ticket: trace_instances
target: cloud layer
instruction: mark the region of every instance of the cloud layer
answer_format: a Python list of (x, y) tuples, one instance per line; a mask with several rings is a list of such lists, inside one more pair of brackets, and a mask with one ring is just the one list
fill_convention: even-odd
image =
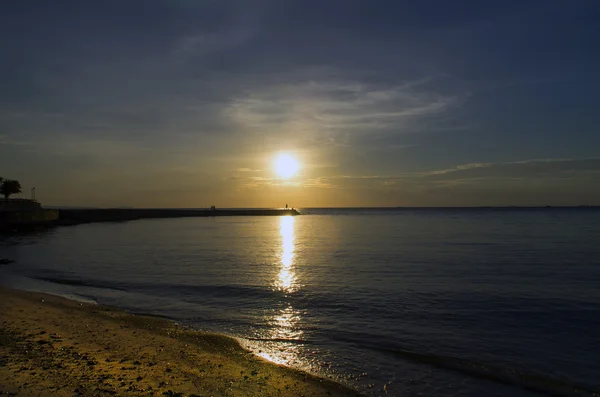
[[(84, 3), (62, 0), (54, 2), (13, 3), (1, 15), (3, 60), (0, 69), (0, 174), (21, 180), (24, 187), (36, 186), (41, 199), (50, 204), (175, 206), (195, 206), (209, 202), (233, 206), (275, 206), (283, 196), (300, 205), (475, 205), (492, 202), (545, 204), (553, 196), (557, 202), (597, 201), (595, 158), (600, 148), (596, 93), (598, 89), (595, 23), (600, 7), (591, 1), (576, 7), (556, 1), (463, 2), (461, 7), (439, 0), (420, 2), (381, 1), (377, 7), (367, 2), (272, 0), (237, 0), (196, 2), (151, 0), (140, 4), (112, 0)], [(300, 175), (291, 181), (274, 180), (270, 162), (277, 151), (292, 151), (304, 165)]]

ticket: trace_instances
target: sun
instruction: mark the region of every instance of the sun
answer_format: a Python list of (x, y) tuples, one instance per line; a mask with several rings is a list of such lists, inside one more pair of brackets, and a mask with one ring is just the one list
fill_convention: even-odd
[(300, 168), (300, 164), (294, 157), (289, 154), (285, 153), (281, 153), (277, 155), (274, 161), (274, 167), (275, 171), (280, 177), (285, 178), (289, 178), (293, 176), (297, 173)]

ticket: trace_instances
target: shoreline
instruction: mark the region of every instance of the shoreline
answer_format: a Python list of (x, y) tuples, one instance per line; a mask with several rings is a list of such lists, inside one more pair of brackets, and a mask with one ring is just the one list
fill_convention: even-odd
[(275, 364), (257, 356), (246, 350), (232, 337), (187, 329), (170, 320), (153, 316), (130, 314), (118, 309), (69, 299), (59, 296), (0, 287), (0, 393), (22, 396), (46, 395), (67, 396), (113, 396), (117, 395), (150, 396), (362, 396), (358, 392), (340, 384), (291, 368)]

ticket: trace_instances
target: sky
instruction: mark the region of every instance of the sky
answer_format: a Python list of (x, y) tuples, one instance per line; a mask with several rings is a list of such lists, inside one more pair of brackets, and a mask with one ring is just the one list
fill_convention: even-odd
[[(301, 0), (33, 0), (6, 2), (0, 15), (0, 177), (20, 180), (25, 198), (35, 186), (37, 199), (47, 206), (148, 207), (281, 207), (418, 206), (600, 205), (600, 3), (596, 0), (453, 0)], [(273, 171), (273, 158), (282, 151), (291, 154), (301, 163), (301, 170), (292, 178), (282, 179)]]

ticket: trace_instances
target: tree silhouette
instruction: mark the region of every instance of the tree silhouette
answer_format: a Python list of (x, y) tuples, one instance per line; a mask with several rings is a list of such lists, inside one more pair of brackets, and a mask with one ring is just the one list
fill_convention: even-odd
[(1, 181), (0, 188), (0, 194), (4, 196), (5, 199), (8, 199), (12, 194), (16, 194), (21, 193), (21, 186), (19, 181), (6, 179), (7, 180), (1, 180), (3, 178), (0, 178)]

